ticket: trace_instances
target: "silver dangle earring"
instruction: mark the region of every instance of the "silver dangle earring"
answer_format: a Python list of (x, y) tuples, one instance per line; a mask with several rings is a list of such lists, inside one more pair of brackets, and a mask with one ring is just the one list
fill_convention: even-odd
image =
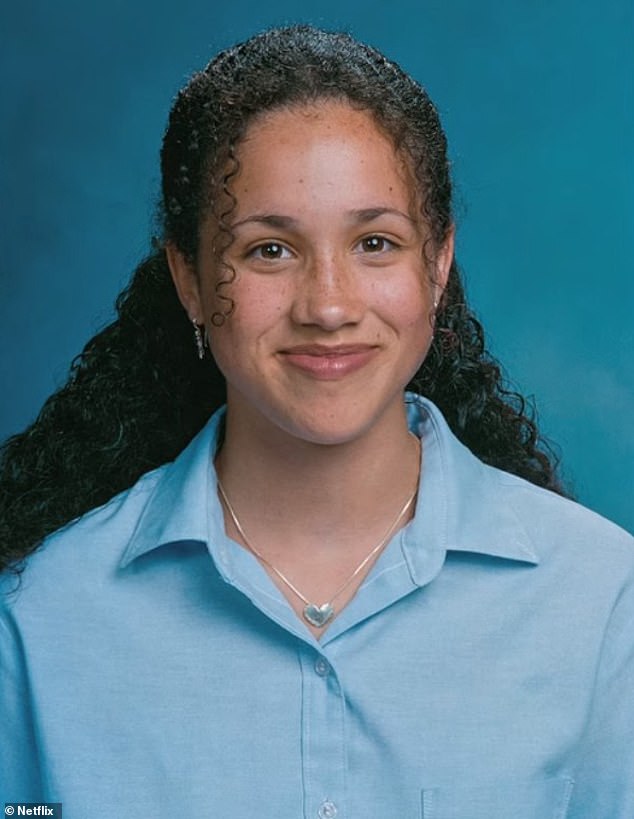
[(204, 359), (205, 351), (203, 335), (200, 327), (195, 318), (191, 319), (194, 328), (196, 347), (199, 360)]

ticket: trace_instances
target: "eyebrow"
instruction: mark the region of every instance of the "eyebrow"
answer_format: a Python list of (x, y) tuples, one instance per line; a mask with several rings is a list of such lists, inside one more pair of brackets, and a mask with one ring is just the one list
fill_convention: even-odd
[(394, 215), (403, 219), (413, 225), (417, 225), (417, 221), (408, 214), (395, 208), (381, 207), (375, 207), (352, 211), (351, 213), (354, 222), (361, 224), (371, 221), (383, 215)]
[[(232, 225), (234, 229), (243, 225), (253, 223), (266, 225), (277, 229), (290, 230), (299, 226), (299, 220), (289, 216), (279, 214), (257, 213), (236, 222)], [(405, 220), (412, 225), (417, 226), (417, 222), (408, 214), (397, 209), (385, 207), (372, 207), (355, 210), (349, 212), (350, 221), (355, 224), (362, 224), (373, 221), (383, 215), (394, 215)]]
[(250, 223), (263, 224), (280, 229), (290, 229), (299, 226), (299, 221), (289, 216), (274, 214), (254, 214), (232, 224), (231, 227), (234, 228)]

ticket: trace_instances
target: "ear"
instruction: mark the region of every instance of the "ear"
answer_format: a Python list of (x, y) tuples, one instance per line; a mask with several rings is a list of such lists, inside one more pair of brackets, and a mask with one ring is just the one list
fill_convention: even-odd
[(168, 242), (165, 249), (170, 272), (181, 303), (191, 320), (199, 324), (204, 324), (202, 303), (198, 276), (193, 266), (173, 243)]
[(446, 286), (454, 256), (455, 232), (455, 226), (453, 223), (448, 230), (446, 237), (437, 253), (435, 262), (434, 283), (434, 288), (435, 301), (439, 302)]

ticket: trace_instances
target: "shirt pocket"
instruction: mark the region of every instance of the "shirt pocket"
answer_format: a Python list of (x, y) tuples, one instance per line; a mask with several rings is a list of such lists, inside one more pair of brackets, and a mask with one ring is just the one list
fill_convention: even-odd
[(518, 780), (487, 785), (458, 785), (454, 787), (425, 789), (422, 792), (422, 819), (565, 819), (572, 794), (573, 782), (570, 778), (554, 777), (546, 779), (527, 781)]

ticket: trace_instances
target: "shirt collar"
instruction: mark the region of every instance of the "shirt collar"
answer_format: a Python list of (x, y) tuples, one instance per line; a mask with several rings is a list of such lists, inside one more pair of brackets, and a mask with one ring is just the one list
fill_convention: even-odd
[[(423, 440), (421, 476), (415, 517), (403, 533), (402, 546), (414, 582), (419, 586), (429, 581), (430, 567), (448, 551), (469, 552), (533, 564), (540, 562), (526, 529), (506, 495), (509, 488), (503, 477), (514, 483), (517, 479), (484, 464), (456, 439), (439, 410), (431, 401), (410, 393), (406, 393), (409, 428)], [(160, 546), (181, 541), (199, 541), (206, 544), (213, 554), (214, 540), (222, 537), (221, 529), (222, 513), (216, 491), (216, 478), (213, 459), (226, 409), (222, 408), (216, 412), (175, 461), (157, 470), (156, 483), (120, 560), (120, 568), (124, 567), (140, 556)]]
[(422, 441), (421, 479), (415, 517), (404, 533), (403, 548), (414, 582), (420, 585), (429, 580), (430, 567), (435, 563), (433, 556), (451, 551), (474, 553), (537, 565), (539, 559), (527, 530), (510, 502), (511, 486), (517, 486), (520, 479), (486, 465), (456, 438), (439, 410), (432, 402), (417, 395), (406, 393), (409, 427)]
[(215, 412), (204, 427), (174, 461), (158, 469), (155, 486), (141, 514), (119, 564), (123, 568), (140, 556), (162, 545), (185, 541), (209, 542), (209, 525), (213, 501), (219, 506), (216, 490), (216, 475), (213, 460), (224, 419), (225, 407)]

